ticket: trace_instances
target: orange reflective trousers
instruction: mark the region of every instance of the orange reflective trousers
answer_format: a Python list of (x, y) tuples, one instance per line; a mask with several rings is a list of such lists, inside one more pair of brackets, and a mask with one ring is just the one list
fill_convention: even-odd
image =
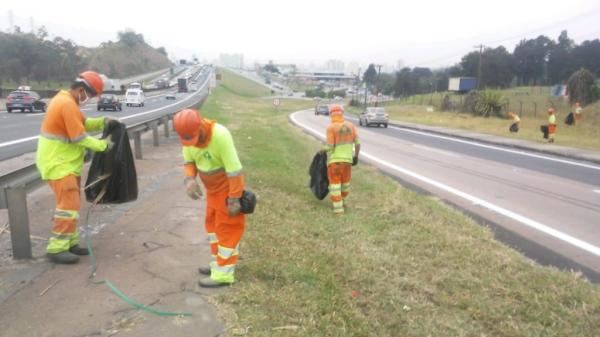
[(79, 243), (79, 233), (77, 227), (80, 209), (80, 177), (70, 175), (61, 179), (48, 181), (49, 185), (54, 193), (56, 202), (55, 212), (53, 218), (53, 226), (47, 249), (47, 253), (57, 253), (65, 251)]
[(228, 283), (233, 283), (235, 269), (239, 254), (239, 243), (244, 232), (245, 224), (245, 215), (241, 213), (235, 216), (230, 216), (226, 204), (226, 200), (228, 196), (228, 190), (222, 192), (214, 193), (207, 192), (207, 203), (205, 221), (205, 226), (210, 244), (212, 257), (210, 265), (211, 267), (211, 278), (217, 282)]
[(351, 163), (332, 163), (328, 165), (328, 174), (330, 195), (333, 205), (333, 209), (334, 213), (340, 214), (344, 212), (344, 205), (343, 200), (349, 195), (351, 175)]

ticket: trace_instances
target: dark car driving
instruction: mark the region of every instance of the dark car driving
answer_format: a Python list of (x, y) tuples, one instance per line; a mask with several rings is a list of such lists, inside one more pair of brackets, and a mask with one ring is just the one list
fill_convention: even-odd
[(13, 111), (18, 110), (21, 112), (28, 111), (32, 112), (35, 110), (45, 112), (46, 108), (46, 103), (40, 99), (40, 97), (37, 93), (33, 91), (18, 90), (10, 93), (6, 99), (6, 108), (8, 113), (12, 113)]
[(108, 109), (115, 111), (119, 110), (120, 112), (122, 109), (122, 104), (119, 100), (117, 96), (112, 94), (103, 94), (98, 101), (97, 108), (98, 111), (103, 110), (110, 110)]
[(329, 109), (328, 105), (324, 105), (320, 104), (322, 105), (317, 105), (315, 108), (315, 115), (323, 115), (328, 116), (329, 114)]

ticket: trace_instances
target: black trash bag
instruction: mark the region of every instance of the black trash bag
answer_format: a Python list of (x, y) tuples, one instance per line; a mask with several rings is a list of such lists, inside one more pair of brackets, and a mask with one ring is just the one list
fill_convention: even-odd
[(564, 121), (565, 124), (569, 125), (573, 125), (575, 121), (574, 119), (574, 115), (571, 111), (566, 117)]
[(327, 156), (326, 152), (318, 152), (314, 157), (311, 164), (309, 169), (310, 181), (309, 186), (311, 190), (315, 196), (318, 200), (322, 200), (328, 195), (329, 191), (329, 184), (327, 170)]
[(541, 124), (540, 129), (543, 134), (543, 137), (544, 139), (548, 139), (549, 135), (549, 129), (547, 125), (542, 125)]
[(243, 193), (242, 197), (240, 198), (241, 212), (241, 213), (246, 214), (253, 214), (257, 203), (257, 199), (254, 193), (248, 190), (244, 190)]
[(94, 202), (103, 193), (104, 193), (98, 201), (99, 204), (123, 203), (136, 200), (138, 195), (137, 176), (134, 159), (131, 149), (128, 135), (125, 124), (117, 122), (109, 124), (103, 133), (102, 138), (110, 137), (115, 146), (107, 152), (98, 152), (93, 155), (88, 174), (85, 193), (87, 202)]
[(513, 123), (509, 128), (509, 131), (512, 133), (517, 133), (519, 131), (519, 127), (517, 123)]

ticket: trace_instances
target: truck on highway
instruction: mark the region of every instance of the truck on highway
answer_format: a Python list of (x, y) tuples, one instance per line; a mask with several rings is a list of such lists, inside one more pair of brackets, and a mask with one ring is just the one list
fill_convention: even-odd
[(188, 92), (188, 78), (178, 78), (178, 92)]
[(476, 79), (471, 77), (454, 77), (449, 79), (448, 90), (451, 91), (460, 92), (462, 93), (470, 91), (475, 89), (476, 87)]

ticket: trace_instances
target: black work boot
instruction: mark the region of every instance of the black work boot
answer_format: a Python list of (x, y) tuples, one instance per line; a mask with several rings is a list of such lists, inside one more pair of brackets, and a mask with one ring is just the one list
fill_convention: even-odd
[(76, 255), (83, 256), (89, 255), (89, 251), (87, 248), (81, 247), (77, 244), (69, 248), (69, 252)]
[(200, 280), (198, 283), (199, 286), (205, 288), (215, 288), (229, 286), (232, 284), (228, 283), (218, 282), (209, 277)]
[(62, 251), (64, 252), (54, 253), (47, 253), (48, 258), (53, 262), (59, 264), (73, 264), (78, 262), (80, 258), (76, 255), (68, 251)]
[(210, 276), (211, 274), (211, 270), (210, 266), (202, 266), (198, 268), (198, 270), (199, 274), (206, 275)]

